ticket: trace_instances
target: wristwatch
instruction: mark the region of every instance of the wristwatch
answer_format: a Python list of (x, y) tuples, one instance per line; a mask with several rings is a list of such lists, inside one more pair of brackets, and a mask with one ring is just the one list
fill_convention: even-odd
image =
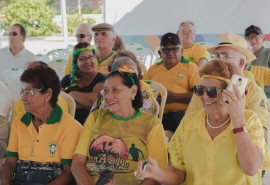
[(242, 132), (248, 132), (248, 130), (247, 126), (243, 126), (243, 127), (234, 128), (233, 131), (234, 134)]

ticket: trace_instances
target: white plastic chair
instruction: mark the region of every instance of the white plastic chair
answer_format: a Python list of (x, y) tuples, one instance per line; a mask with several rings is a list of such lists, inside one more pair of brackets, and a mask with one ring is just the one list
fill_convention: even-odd
[(75, 116), (76, 104), (73, 98), (73, 97), (66, 93), (62, 91), (61, 90), (60, 95), (66, 102), (68, 106), (69, 112), (69, 114), (73, 116), (73, 117)]
[(67, 45), (66, 49), (68, 50), (70, 55), (72, 54), (73, 50), (75, 45), (70, 44), (68, 45)]
[(41, 61), (47, 63), (51, 62), (50, 61), (50, 59), (48, 55), (46, 54), (38, 54), (36, 55), (37, 61)]
[(141, 44), (137, 43), (126, 43), (125, 45), (126, 49), (132, 51), (137, 48), (143, 48), (145, 47)]
[(58, 75), (60, 80), (65, 76), (65, 72), (67, 61), (68, 60), (59, 59), (55, 59), (57, 60), (54, 60), (48, 63), (49, 67), (50, 67), (55, 70)]
[(156, 98), (157, 98), (159, 94), (161, 97), (161, 102), (159, 108), (159, 112), (158, 116), (161, 121), (162, 121), (164, 111), (165, 103), (166, 105), (167, 95), (167, 91), (165, 87), (160, 83), (155, 81), (149, 80), (145, 80), (146, 83), (150, 86), (153, 91), (155, 99)]
[(55, 61), (60, 59), (62, 60), (66, 60), (67, 62), (70, 53), (69, 52), (67, 49), (55, 49), (53, 50), (48, 52), (47, 54), (50, 58), (50, 61)]
[(152, 65), (154, 58), (154, 54), (152, 50), (148, 48), (140, 47), (139, 47), (134, 50), (131, 51), (137, 56), (138, 60), (142, 62), (146, 67), (147, 69)]
[(157, 100), (153, 97), (154, 98), (151, 98), (152, 103), (151, 114), (158, 117), (159, 113), (160, 106)]

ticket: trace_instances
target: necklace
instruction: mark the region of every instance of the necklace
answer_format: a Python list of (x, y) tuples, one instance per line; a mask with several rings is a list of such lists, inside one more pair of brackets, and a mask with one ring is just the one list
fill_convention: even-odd
[(230, 117), (223, 123), (218, 126), (214, 126), (210, 124), (208, 117), (208, 113), (206, 117), (206, 122), (208, 125), (210, 127), (214, 129), (216, 129), (220, 128), (229, 122), (230, 118)]

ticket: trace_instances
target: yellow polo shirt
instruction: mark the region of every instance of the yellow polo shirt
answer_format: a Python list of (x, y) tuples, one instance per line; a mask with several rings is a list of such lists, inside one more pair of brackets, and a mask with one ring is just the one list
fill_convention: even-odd
[[(246, 89), (247, 93), (245, 97), (246, 101), (245, 108), (248, 110), (254, 111), (259, 117), (261, 122), (265, 128), (268, 128), (269, 124), (270, 114), (270, 107), (269, 102), (264, 92), (254, 81), (250, 80), (249, 79)], [(187, 109), (186, 114), (187, 114), (203, 109), (203, 107), (199, 97), (194, 94), (191, 100)], [(244, 74), (245, 77), (249, 78), (250, 74), (253, 75), (249, 71), (245, 71)]]
[[(16, 103), (13, 108), (12, 117), (12, 122), (16, 116), (20, 114), (20, 113), (25, 111), (23, 104), (21, 100), (20, 98)], [(69, 113), (69, 109), (66, 101), (59, 95), (58, 98), (57, 104), (60, 106), (63, 111)]]
[(137, 164), (139, 160), (145, 160), (149, 156), (156, 160), (160, 167), (167, 167), (168, 163), (165, 136), (164, 130), (162, 125), (158, 118), (142, 111), (138, 111), (135, 115), (129, 118), (118, 118), (107, 110), (99, 110), (91, 113), (85, 123), (76, 149), (75, 154), (79, 154), (87, 157), (86, 168), (95, 183), (99, 179), (103, 177), (98, 175), (99, 172), (109, 173), (109, 172), (114, 174), (115, 185), (136, 185), (140, 183), (133, 173), (137, 168)]
[(114, 56), (116, 52), (112, 51), (111, 54), (102, 60), (99, 60), (97, 55), (96, 57), (98, 66), (97, 64), (97, 70), (101, 73), (105, 75), (109, 74), (110, 72), (108, 68), (112, 63), (113, 56)]
[[(233, 127), (231, 122), (226, 129), (212, 140), (205, 125), (206, 112), (203, 110), (199, 111), (184, 117), (180, 125), (169, 142), (168, 149), (170, 156), (170, 160), (173, 166), (178, 169), (186, 172), (186, 179), (184, 184), (197, 185), (261, 185), (261, 170), (259, 170), (257, 174), (253, 176), (248, 176), (241, 170), (238, 159), (237, 152), (236, 136), (232, 133)], [(245, 114), (248, 130), (252, 143), (257, 146), (265, 153), (264, 148), (265, 144), (263, 128), (257, 115), (251, 111), (246, 111)]]
[(196, 43), (194, 44), (189, 48), (183, 49), (182, 55), (187, 59), (193, 62), (197, 63), (199, 60), (204, 59), (208, 60), (209, 56), (208, 52), (205, 47), (201, 46), (203, 45), (197, 44)]
[(22, 116), (17, 116), (12, 123), (11, 127), (11, 131), (9, 143), (7, 150), (7, 157), (17, 157), (21, 160), (28, 160), (38, 162), (52, 162), (66, 164), (70, 164), (79, 138), (81, 128), (79, 126), (72, 116), (62, 111), (62, 110), (57, 104), (53, 111), (51, 116), (45, 124), (39, 126), (39, 134), (36, 130), (31, 120), (31, 114), (28, 112), (20, 114)]
[[(193, 86), (199, 83), (200, 79), (200, 78), (197, 66), (193, 63), (183, 57), (182, 57), (180, 62), (177, 65), (170, 69), (166, 69), (162, 61), (159, 62), (151, 66), (147, 72), (144, 77), (144, 80), (151, 80), (156, 81), (162, 84), (166, 89), (176, 93), (184, 93), (189, 92), (191, 91)], [(167, 103), (165, 106), (164, 112), (170, 112), (185, 111), (189, 105), (185, 103), (180, 103), (174, 102), (176, 103)]]
[(254, 66), (250, 65), (247, 70), (253, 73), (255, 79), (257, 84), (262, 88), (264, 88), (264, 86), (269, 86), (270, 84), (270, 69), (263, 66)]

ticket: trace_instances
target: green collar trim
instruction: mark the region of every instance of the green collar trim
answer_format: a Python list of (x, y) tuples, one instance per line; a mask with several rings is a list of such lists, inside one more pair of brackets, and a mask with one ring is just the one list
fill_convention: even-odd
[(116, 120), (124, 121), (131, 120), (137, 117), (142, 113), (141, 110), (137, 110), (139, 111), (134, 115), (131, 117), (125, 118), (121, 118), (116, 116), (112, 113), (110, 112), (111, 117)]
[(184, 63), (189, 63), (191, 61), (187, 59), (182, 56), (181, 59), (181, 61), (179, 62)]
[(98, 64), (100, 64), (109, 58), (114, 54), (114, 51), (112, 51), (111, 54), (110, 54), (102, 60), (99, 60), (98, 56), (96, 54), (96, 58), (98, 62)]
[[(57, 103), (52, 113), (51, 117), (47, 120), (46, 124), (54, 124), (60, 121), (62, 116), (63, 111), (62, 110), (61, 108)], [(31, 115), (33, 115), (29, 112), (26, 112), (21, 119), (21, 120), (25, 125), (29, 126), (29, 125), (31, 122)]]
[[(191, 61), (187, 59), (182, 56), (180, 62), (183, 63), (189, 63)], [(159, 65), (163, 63), (163, 60), (161, 60), (155, 64)]]
[(252, 65), (249, 65), (247, 69), (247, 71), (250, 71), (252, 67)]

